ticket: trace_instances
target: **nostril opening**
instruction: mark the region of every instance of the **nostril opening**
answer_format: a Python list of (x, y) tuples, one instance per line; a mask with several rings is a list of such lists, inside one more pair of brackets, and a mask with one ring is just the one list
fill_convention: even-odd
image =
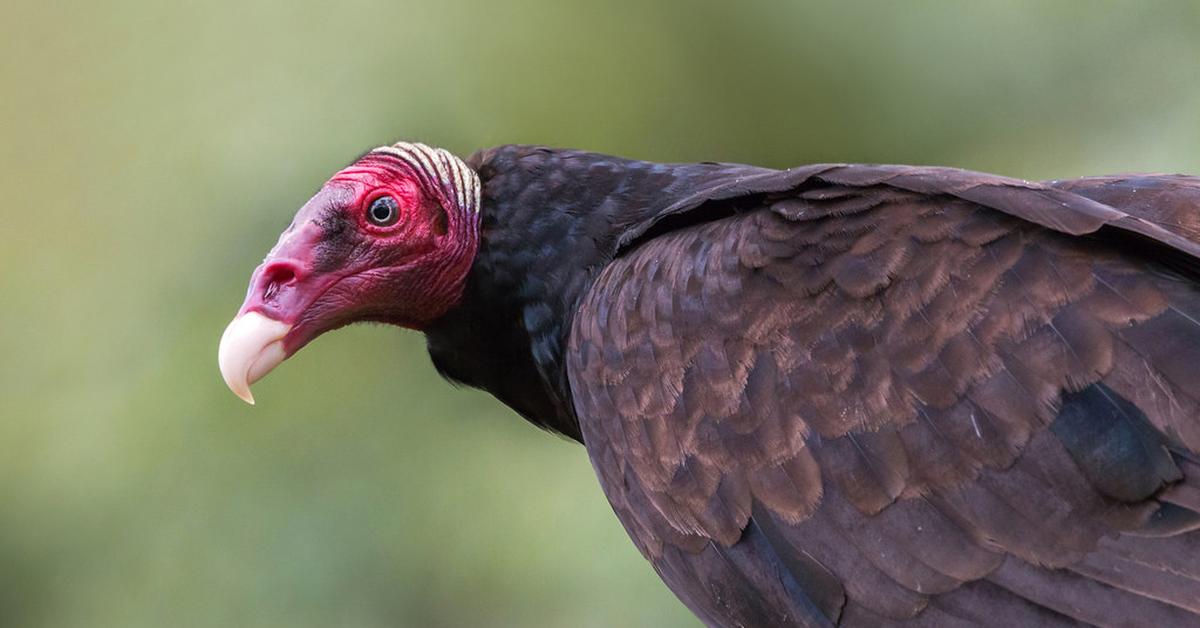
[(270, 269), (268, 277), (270, 282), (283, 285), (293, 282), (296, 278), (296, 273), (291, 267), (285, 266), (278, 266)]
[(285, 264), (278, 264), (270, 267), (265, 270), (263, 274), (263, 300), (270, 300), (278, 291), (280, 287), (292, 283), (296, 281), (296, 271), (291, 265)]

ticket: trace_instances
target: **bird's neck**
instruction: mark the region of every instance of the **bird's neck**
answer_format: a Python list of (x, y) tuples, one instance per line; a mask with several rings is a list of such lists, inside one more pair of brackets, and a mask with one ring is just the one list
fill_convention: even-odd
[(426, 330), (429, 352), (440, 373), (452, 380), (488, 391), (536, 425), (580, 441), (582, 437), (572, 404), (563, 356), (574, 311), (602, 268), (649, 231), (662, 215), (682, 208), (700, 180), (748, 175), (763, 171), (746, 167), (709, 164), (672, 165), (633, 161), (589, 153), (522, 146), (506, 146), (477, 153), (467, 161), (483, 181), (481, 242), (460, 304)]

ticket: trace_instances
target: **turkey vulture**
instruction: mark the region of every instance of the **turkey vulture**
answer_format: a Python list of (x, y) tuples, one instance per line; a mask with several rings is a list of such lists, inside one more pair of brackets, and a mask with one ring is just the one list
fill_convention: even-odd
[(434, 366), (448, 379), (488, 391), (532, 423), (583, 443), (610, 504), (638, 548), (678, 598), (711, 626), (1200, 625), (1200, 177), (1137, 174), (1038, 183), (949, 168), (827, 164), (780, 170), (720, 163), (661, 164), (530, 145), (481, 150), (464, 162), (444, 150), (404, 142), (375, 149), (332, 177), (300, 211), (252, 278), (246, 300), (220, 342), (219, 364), (230, 389), (250, 402), (249, 385), (323, 332), (362, 320), (424, 331)]

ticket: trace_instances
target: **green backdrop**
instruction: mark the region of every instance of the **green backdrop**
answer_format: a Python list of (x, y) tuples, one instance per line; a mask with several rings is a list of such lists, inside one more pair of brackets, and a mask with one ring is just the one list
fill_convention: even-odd
[(637, 553), (606, 506), (582, 449), (533, 429), (484, 394), (453, 389), (437, 380), (416, 334), (364, 325), (316, 341), (257, 387), (258, 407), (246, 407), (224, 388), (216, 368), (216, 340), (241, 301), (250, 271), (322, 180), (369, 146), (411, 138), (465, 153), (505, 141), (571, 146), (651, 159), (744, 161), (780, 167), (818, 161), (938, 163), (1037, 179), (1144, 170), (1200, 172), (1200, 2), (1175, 2), (563, 2), (312, 2), (272, 1), (60, 3), (10, 0), (0, 13), (0, 586), (0, 626), (263, 626), (695, 626)]

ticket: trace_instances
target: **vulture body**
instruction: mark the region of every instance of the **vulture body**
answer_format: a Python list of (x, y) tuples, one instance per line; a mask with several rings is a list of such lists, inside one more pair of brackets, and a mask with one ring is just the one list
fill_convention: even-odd
[[(479, 179), (478, 242), (453, 303), (427, 322), (402, 324), (425, 331), (434, 365), (449, 379), (488, 390), (531, 422), (584, 443), (608, 500), (638, 548), (676, 595), (710, 626), (1200, 626), (1200, 293), (1200, 177), (1136, 175), (1035, 183), (946, 168), (820, 164), (782, 171), (730, 164), (658, 164), (542, 147), (508, 146), (479, 152), (464, 163)], [(347, 250), (327, 220), (318, 239), (317, 267)]]

